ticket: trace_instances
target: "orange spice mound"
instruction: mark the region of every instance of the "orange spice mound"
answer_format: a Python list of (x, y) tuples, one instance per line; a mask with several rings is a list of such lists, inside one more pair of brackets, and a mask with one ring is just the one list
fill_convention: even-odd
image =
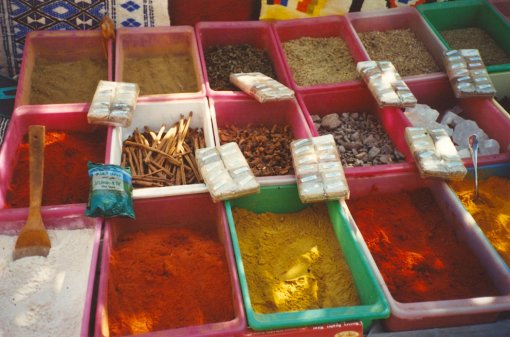
[(376, 195), (371, 195), (348, 201), (348, 206), (393, 297), (399, 302), (415, 302), (459, 299), (483, 296), (497, 296), (499, 293), (480, 263), (465, 243), (458, 239), (452, 226), (449, 226), (429, 189), (419, 189), (414, 191)]
[[(103, 163), (105, 158), (106, 144), (106, 128), (99, 128), (92, 133), (82, 132), (75, 132), (47, 131), (45, 135), (44, 160), (44, 172), (42, 205), (55, 205), (87, 202), (89, 191), (89, 181), (87, 167), (87, 161)], [(26, 137), (19, 147), (19, 159), (13, 173), (6, 197), (7, 207), (13, 208), (28, 207), (29, 201), (29, 149), (28, 138)]]
[(148, 231), (129, 233), (121, 236), (110, 257), (110, 273), (108, 287), (108, 313), (110, 333), (114, 336), (127, 335), (221, 322), (230, 321), (235, 317), (228, 269), (223, 245), (209, 233), (199, 233), (186, 228), (162, 228)]

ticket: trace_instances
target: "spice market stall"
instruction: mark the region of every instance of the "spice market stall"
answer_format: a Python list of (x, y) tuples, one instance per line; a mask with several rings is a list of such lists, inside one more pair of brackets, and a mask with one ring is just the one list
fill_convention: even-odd
[[(508, 6), (504, 0), (460, 0), (412, 7), (277, 21), (202, 21), (193, 26), (142, 27), (116, 29), (116, 38), (104, 41), (100, 31), (43, 31), (27, 34), (14, 108), (0, 151), (0, 336), (212, 336), (351, 337), (478, 336), (508, 336), (510, 332), (510, 213), (508, 206), (510, 167), (509, 63), (510, 57)], [(34, 206), (30, 179), (33, 157), (27, 133), (32, 125), (45, 126), (42, 218), (51, 242), (50, 255), (12, 259), (16, 238)]]

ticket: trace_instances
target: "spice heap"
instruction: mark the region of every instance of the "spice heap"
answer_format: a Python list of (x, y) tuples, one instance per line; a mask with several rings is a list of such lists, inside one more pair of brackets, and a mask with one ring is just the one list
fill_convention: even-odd
[(167, 130), (165, 124), (157, 131), (150, 130), (147, 126), (142, 133), (137, 129), (123, 143), (121, 166), (131, 168), (133, 187), (157, 187), (192, 184), (202, 182), (194, 156), (196, 149), (205, 147), (205, 141), (202, 130), (190, 128), (192, 111), (187, 119), (181, 115), (180, 120)]
[(439, 72), (440, 70), (425, 45), (416, 35), (412, 29), (399, 29), (383, 31), (376, 31), (357, 33), (372, 60), (387, 60), (392, 62), (401, 76), (409, 76)]
[(35, 256), (27, 257), (14, 261), (11, 256), (18, 236), (0, 234), (0, 293), (0, 336), (20, 336), (29, 337), (52, 336), (79, 336), (82, 325), (88, 323), (82, 320), (84, 310), (90, 310), (85, 304), (87, 289), (88, 275), (92, 258), (94, 230), (89, 228), (70, 230), (47, 230), (52, 246), (47, 257)]
[(299, 86), (307, 86), (334, 83), (360, 79), (356, 69), (356, 64), (347, 45), (344, 40), (339, 37), (327, 37), (321, 38), (304, 37), (297, 39), (283, 42), (282, 46), (295, 82)]
[(464, 28), (441, 31), (441, 34), (451, 49), (478, 49), (480, 54), (486, 65), (492, 65), (510, 63), (510, 56), (505, 53), (505, 52), (489, 34), (481, 28), (475, 27)]
[(64, 62), (37, 56), (31, 77), (31, 82), (29, 104), (43, 104), (72, 103), (91, 102), (99, 80), (108, 80), (108, 65), (105, 59), (97, 60), (86, 58), (76, 61)]
[(475, 197), (473, 188), (474, 184), (472, 179), (467, 179), (457, 182), (452, 182), (451, 186), (455, 191), (459, 197), (467, 211), (471, 214), (486, 236), (510, 268), (510, 202), (510, 180), (502, 177), (492, 176), (487, 179), (479, 181), (479, 198)]
[(216, 233), (210, 229), (200, 230), (193, 230), (189, 228), (167, 228), (155, 229), (121, 234), (110, 256), (110, 271), (108, 285), (108, 315), (110, 334), (114, 336), (122, 336), (229, 321), (235, 318), (229, 273), (224, 247), (219, 241)]
[(262, 125), (239, 127), (232, 125), (228, 125), (223, 128), (219, 128), (219, 135), (221, 143), (235, 142), (239, 145), (253, 172), (257, 177), (264, 176), (272, 176), (293, 174), (292, 159), (290, 149), (290, 144), (293, 139), (292, 133), (288, 125), (279, 125), (275, 124), (270, 127)]
[(237, 87), (231, 83), (229, 77), (231, 73), (243, 73), (258, 72), (277, 80), (272, 63), (266, 51), (247, 44), (241, 44), (239, 45), (215, 45), (205, 49), (204, 56), (207, 69), (207, 74), (210, 86), (213, 90), (220, 91), (226, 90), (239, 91)]
[(410, 190), (396, 193), (372, 194), (347, 201), (349, 209), (392, 295), (397, 301), (406, 303), (414, 302), (448, 300), (499, 295), (498, 291), (478, 260), (463, 241), (458, 239), (455, 231), (449, 220), (444, 217), (430, 190), (426, 189)]
[(282, 214), (264, 213), (259, 214), (243, 209), (233, 209), (233, 215), (252, 305), (255, 312), (262, 314), (359, 305), (359, 300), (352, 276), (331, 224), (327, 209), (324, 204), (315, 204), (299, 212)]
[(326, 115), (322, 117), (315, 115), (311, 116), (315, 126), (320, 135), (332, 134), (338, 147), (341, 158), (342, 165), (345, 167), (368, 166), (372, 165), (389, 164), (403, 161), (405, 156), (395, 148), (382, 126), (378, 121), (376, 117), (368, 113), (345, 113), (334, 113)]
[[(86, 203), (88, 199), (89, 185), (87, 166), (88, 161), (99, 163), (104, 162), (106, 143), (106, 128), (100, 127), (92, 132), (79, 132), (47, 131), (45, 135), (44, 162), (44, 186), (42, 196), (42, 206), (78, 203)], [(19, 159), (13, 171), (13, 176), (7, 192), (6, 199), (7, 207), (17, 208), (22, 207), (28, 207), (29, 201), (29, 147), (27, 135), (19, 147)]]
[(181, 55), (177, 54), (166, 55), (160, 56), (126, 57), (124, 61), (122, 81), (136, 83), (140, 86), (140, 95), (152, 95), (178, 93), (193, 92), (199, 91), (196, 73), (194, 66), (192, 57), (189, 55)]

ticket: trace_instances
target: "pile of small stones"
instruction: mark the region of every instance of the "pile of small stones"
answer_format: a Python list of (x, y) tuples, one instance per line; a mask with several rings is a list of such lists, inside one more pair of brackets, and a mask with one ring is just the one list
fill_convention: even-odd
[(336, 113), (329, 114), (322, 117), (315, 115), (311, 116), (315, 126), (320, 135), (331, 134), (334, 136), (341, 158), (342, 163), (344, 167), (367, 166), (401, 162), (405, 159), (404, 155), (394, 148), (393, 144), (375, 116), (368, 113), (349, 113), (345, 112), (340, 114)]

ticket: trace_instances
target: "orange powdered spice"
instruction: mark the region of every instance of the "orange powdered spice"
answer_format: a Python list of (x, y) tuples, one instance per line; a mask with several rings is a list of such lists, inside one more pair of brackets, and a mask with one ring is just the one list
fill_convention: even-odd
[(136, 334), (220, 322), (230, 321), (235, 317), (228, 269), (223, 246), (212, 233), (201, 233), (185, 228), (161, 228), (143, 232), (127, 233), (119, 237), (117, 246), (113, 248), (110, 258), (110, 272), (108, 288), (108, 313), (110, 334), (114, 336)]
[(451, 185), (466, 209), (471, 214), (486, 236), (509, 267), (510, 265), (510, 179), (496, 176), (492, 176), (487, 179), (479, 181), (479, 198), (474, 197), (473, 179), (465, 179), (462, 181), (451, 182)]
[(425, 188), (412, 191), (379, 195), (371, 195), (348, 201), (348, 206), (393, 297), (399, 302), (414, 302), (458, 299), (485, 296), (498, 296), (498, 292), (478, 260), (465, 244), (457, 239), (454, 231), (442, 214), (430, 190)]
[[(106, 138), (106, 128), (99, 128), (95, 131), (90, 133), (82, 132), (69, 132), (47, 131), (45, 135), (44, 160), (44, 173), (42, 205), (52, 205), (78, 203), (84, 203), (88, 201), (89, 187), (89, 181), (87, 167), (87, 161), (103, 163), (105, 158)], [(29, 150), (28, 139), (25, 135), (23, 142), (19, 147), (19, 159), (16, 166), (6, 195), (7, 207), (13, 208), (28, 207), (29, 201)]]

